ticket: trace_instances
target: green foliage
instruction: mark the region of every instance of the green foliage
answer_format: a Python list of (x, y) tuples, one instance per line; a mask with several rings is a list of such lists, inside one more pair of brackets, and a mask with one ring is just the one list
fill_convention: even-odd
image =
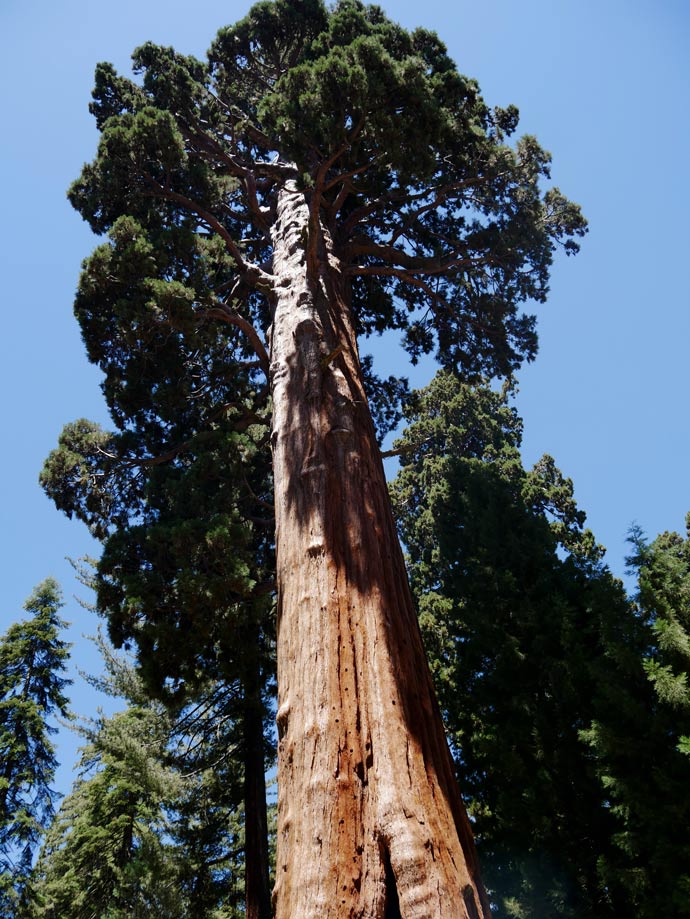
[(49, 577), (36, 588), (24, 607), (30, 618), (14, 623), (0, 639), (0, 916), (11, 918), (31, 891), (27, 886), (33, 854), (44, 830), (53, 814), (56, 795), (51, 786), (57, 763), (50, 737), (56, 729), (49, 721), (55, 714), (68, 718), (68, 701), (64, 691), (69, 681), (63, 676), (70, 647), (59, 637), (65, 623), (60, 619), (61, 597), (57, 583)]
[[(161, 693), (169, 680), (191, 680), (228, 640), (249, 607), (266, 623), (267, 604), (258, 602), (270, 567), (270, 459), (267, 449), (268, 394), (266, 350), (276, 280), (270, 270), (277, 200), (288, 179), (303, 186), (321, 233), (327, 231), (352, 294), (352, 307), (361, 333), (402, 328), (413, 359), (435, 348), (442, 365), (458, 367), (467, 376), (505, 374), (536, 353), (534, 318), (520, 313), (524, 300), (544, 300), (553, 250), (562, 243), (570, 250), (586, 228), (578, 209), (553, 189), (543, 192), (550, 157), (529, 137), (507, 145), (519, 119), (515, 107), (491, 112), (481, 99), (476, 82), (460, 75), (437, 36), (423, 30), (407, 33), (376, 8), (345, 0), (329, 10), (317, 0), (259, 2), (241, 22), (220, 31), (205, 63), (148, 42), (133, 53), (136, 81), (118, 75), (110, 64), (98, 65), (91, 107), (101, 135), (96, 157), (70, 189), (70, 201), (105, 240), (85, 262), (75, 306), (89, 357), (104, 373), (103, 390), (116, 430), (111, 435), (84, 421), (67, 426), (42, 475), (42, 484), (61, 509), (84, 520), (106, 544), (97, 579), (98, 607), (109, 619), (112, 640), (136, 643), (148, 681)], [(381, 435), (397, 423), (407, 388), (404, 378), (379, 379), (366, 359), (362, 368)]]
[(601, 553), (574, 502), (572, 483), (561, 475), (550, 456), (525, 471), (519, 452), (522, 424), (509, 403), (509, 391), (462, 385), (449, 374), (441, 374), (417, 398), (408, 431), (401, 442), (401, 470), (392, 490), (402, 538), (410, 553), (411, 574), (432, 669), (455, 753), (460, 784), (472, 815), (483, 874), (499, 916), (598, 917), (636, 914), (637, 901), (622, 873), (606, 868), (617, 864), (624, 822), (602, 780), (602, 762), (594, 755), (588, 732), (596, 726), (615, 744), (624, 745), (634, 719), (648, 727), (651, 714), (642, 664), (645, 637), (621, 586), (600, 563)]
[(127, 698), (128, 708), (109, 718), (101, 717), (78, 728), (87, 740), (80, 763), (81, 774), (49, 830), (33, 877), (34, 897), (26, 919), (92, 919), (127, 919), (154, 915), (170, 919), (239, 919), (242, 910), (243, 834), (241, 815), (241, 768), (232, 755), (238, 734), (227, 703), (237, 689), (209, 685), (175, 714), (152, 700), (131, 665), (100, 639), (107, 670), (106, 677), (90, 681), (102, 691)]
[[(208, 64), (149, 43), (134, 51), (134, 65), (141, 81), (126, 80), (105, 63), (98, 66), (92, 106), (102, 137), (96, 157), (73, 186), (69, 199), (99, 234), (111, 230), (124, 215), (138, 220), (158, 250), (162, 235), (182, 229), (205, 239), (209, 233), (226, 240), (226, 263), (237, 279), (233, 307), (265, 334), (271, 319), (264, 296), (273, 282), (261, 269), (271, 261), (270, 229), (278, 194), (286, 179), (300, 180), (308, 195), (319, 195), (319, 210), (352, 285), (353, 308), (363, 333), (402, 328), (412, 357), (435, 349), (443, 366), (460, 366), (466, 374), (506, 374), (535, 355), (534, 317), (519, 312), (524, 301), (545, 299), (552, 254), (557, 245), (574, 252), (586, 225), (578, 209), (556, 189), (543, 190), (540, 183), (549, 177), (549, 157), (530, 136), (507, 144), (518, 123), (517, 108), (488, 109), (474, 80), (461, 76), (437, 36), (421, 28), (409, 33), (385, 17), (381, 9), (352, 0), (342, 0), (330, 10), (316, 0), (257, 3), (243, 20), (220, 31), (209, 52)], [(208, 308), (207, 295), (196, 287), (195, 307)]]
[(687, 793), (690, 777), (687, 739), (690, 734), (690, 699), (686, 689), (690, 664), (688, 630), (688, 589), (690, 585), (690, 539), (666, 531), (648, 544), (638, 527), (630, 533), (633, 552), (629, 562), (638, 579), (637, 607), (645, 626), (646, 645), (642, 654), (648, 692), (643, 711), (631, 711), (615, 732), (608, 726), (596, 722), (587, 737), (598, 757), (600, 777), (621, 824), (617, 857), (605, 866), (609, 876), (620, 878), (635, 894), (637, 916), (646, 917), (663, 915), (690, 916), (690, 804)]
[(135, 639), (151, 686), (162, 692), (166, 679), (188, 680), (216, 656), (219, 642), (228, 650), (232, 633), (251, 604), (252, 616), (267, 605), (249, 599), (266, 577), (271, 528), (262, 505), (268, 482), (269, 457), (266, 450), (266, 407), (255, 408), (257, 392), (241, 356), (221, 326), (197, 326), (192, 305), (195, 296), (186, 266), (182, 272), (186, 283), (170, 279), (180, 249), (192, 265), (201, 289), (209, 289), (207, 260), (215, 246), (185, 233), (173, 234), (170, 251), (154, 249), (137, 223), (122, 217), (110, 233), (111, 241), (95, 251), (82, 276), (76, 307), (90, 356), (105, 372), (104, 391), (118, 431), (110, 434), (84, 419), (66, 427), (41, 476), (42, 485), (62, 510), (83, 520), (105, 546), (96, 581), (98, 608), (109, 616), (111, 637), (118, 645)]
[(160, 801), (171, 800), (172, 790), (153, 758), (163, 739), (156, 736), (156, 725), (150, 713), (134, 707), (102, 723), (98, 733), (83, 754), (81, 767), (100, 766), (90, 778), (82, 778), (64, 803), (47, 839), (38, 868), (36, 915), (69, 917), (106, 916), (115, 918), (154, 915), (182, 917), (173, 869), (160, 837), (165, 825)]
[[(638, 572), (639, 582), (638, 602), (650, 619), (655, 638), (655, 647), (645, 665), (660, 701), (677, 710), (679, 729), (690, 715), (690, 688), (687, 683), (690, 670), (690, 514), (687, 521), (688, 534), (685, 539), (676, 533), (663, 533), (648, 547), (639, 532), (635, 531), (633, 537), (636, 554), (630, 561)], [(680, 738), (679, 743), (687, 744), (688, 736)]]

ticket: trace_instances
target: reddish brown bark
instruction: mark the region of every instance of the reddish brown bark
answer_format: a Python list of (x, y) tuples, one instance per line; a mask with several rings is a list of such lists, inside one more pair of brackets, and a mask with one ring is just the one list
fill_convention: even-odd
[(305, 251), (309, 216), (304, 196), (289, 186), (281, 194), (273, 237), (277, 301), (271, 340), (271, 374), (274, 403), (273, 443), (276, 503), (279, 616), (278, 622), (279, 752), (278, 844), (275, 891), (276, 919), (452, 919), (489, 917), (489, 906), (479, 878), (471, 830), (457, 788), (392, 517), (381, 459), (363, 387), (345, 280), (325, 229), (318, 248), (318, 276), (308, 277)]

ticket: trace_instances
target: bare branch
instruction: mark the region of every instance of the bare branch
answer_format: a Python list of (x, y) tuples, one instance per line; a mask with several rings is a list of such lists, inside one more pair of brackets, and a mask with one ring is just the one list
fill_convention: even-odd
[(332, 225), (350, 193), (352, 192), (353, 186), (349, 179), (345, 179), (342, 184), (332, 204), (328, 210), (328, 222)]
[(309, 202), (309, 226), (308, 243), (306, 255), (309, 273), (311, 277), (315, 277), (318, 269), (318, 251), (321, 234), (320, 211), (326, 184), (326, 177), (329, 170), (348, 149), (349, 144), (343, 144), (328, 157), (320, 163), (316, 176), (314, 185)]
[(419, 450), (435, 438), (431, 436), (419, 442), (405, 446), (400, 447), (396, 449), (381, 451), (381, 456), (383, 459), (395, 457)]
[(253, 173), (249, 172), (245, 179), (248, 206), (256, 224), (263, 232), (267, 236), (270, 231), (270, 227), (265, 214), (258, 201), (256, 179)]

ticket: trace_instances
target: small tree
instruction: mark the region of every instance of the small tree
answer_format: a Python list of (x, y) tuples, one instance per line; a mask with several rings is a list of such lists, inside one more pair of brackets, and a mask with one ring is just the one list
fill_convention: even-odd
[(231, 754), (239, 733), (232, 717), (237, 687), (219, 686), (208, 680), (204, 692), (175, 714), (151, 697), (129, 661), (99, 638), (106, 670), (104, 677), (89, 680), (98, 690), (128, 701), (127, 708), (111, 717), (82, 722), (77, 729), (87, 741), (80, 762), (80, 775), (48, 831), (33, 877), (34, 899), (26, 915), (32, 919), (89, 919), (94, 915), (118, 919), (155, 916), (165, 919), (237, 919), (244, 915), (243, 886), (246, 843), (241, 817), (243, 763)]
[(96, 770), (90, 775), (83, 775), (64, 802), (49, 832), (37, 868), (34, 916), (68, 919), (86, 919), (91, 916), (105, 916), (122, 919), (155, 915), (168, 919), (186, 919), (185, 905), (177, 884), (176, 863), (162, 837), (165, 827), (163, 805), (173, 800), (175, 776), (163, 768), (160, 759), (161, 746), (166, 739), (162, 721), (152, 709), (131, 707), (103, 722), (93, 734), (93, 741), (85, 747), (80, 764), (81, 771)]
[[(396, 536), (366, 390), (380, 392), (359, 355), (358, 336), (399, 328), (412, 359), (435, 350), (440, 363), (465, 373), (505, 374), (536, 353), (534, 318), (521, 312), (524, 301), (545, 299), (552, 253), (559, 243), (572, 252), (585, 227), (581, 214), (556, 189), (542, 190), (550, 159), (532, 137), (506, 144), (517, 125), (517, 109), (488, 109), (474, 82), (460, 75), (436, 36), (422, 29), (407, 33), (376, 8), (345, 0), (329, 10), (318, 0), (259, 2), (244, 20), (220, 32), (205, 63), (147, 43), (134, 54), (140, 84), (120, 77), (109, 64), (98, 66), (92, 109), (102, 135), (97, 155), (70, 191), (70, 199), (96, 232), (110, 235), (86, 264), (75, 306), (90, 357), (105, 373), (104, 389), (116, 426), (136, 451), (157, 422), (170, 438), (157, 459), (179, 449), (176, 425), (201, 391), (209, 403), (208, 425), (224, 405), (236, 406), (250, 393), (253, 413), (271, 399), (276, 529), (279, 800), (276, 917), (322, 918), (350, 915), (413, 919), (489, 915), (489, 906), (478, 876), (471, 831), (459, 797)], [(132, 641), (148, 631), (135, 595), (117, 609), (116, 637)], [(86, 506), (98, 487), (88, 479), (68, 482), (74, 496), (64, 507)], [(141, 658), (156, 656), (159, 647), (143, 642)], [(211, 347), (224, 325), (227, 348)], [(238, 446), (232, 444), (226, 458), (232, 469)]]
[(70, 648), (59, 636), (65, 624), (57, 614), (62, 605), (59, 587), (54, 579), (47, 579), (36, 588), (23, 607), (31, 618), (15, 623), (0, 639), (0, 871), (0, 915), (9, 919), (14, 916), (25, 896), (33, 855), (43, 832), (53, 815), (57, 793), (51, 788), (57, 763), (50, 737), (56, 729), (48, 720), (54, 715), (68, 716), (68, 700), (63, 691), (69, 682), (63, 675)]

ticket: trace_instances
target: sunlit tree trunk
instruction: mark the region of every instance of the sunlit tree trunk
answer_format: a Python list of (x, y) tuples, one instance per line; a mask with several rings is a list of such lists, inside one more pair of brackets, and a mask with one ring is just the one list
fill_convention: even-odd
[(363, 387), (345, 280), (326, 231), (321, 227), (319, 247), (307, 254), (309, 212), (303, 195), (289, 186), (281, 193), (273, 236), (277, 297), (271, 342), (271, 372), (274, 406), (273, 439), (277, 529), (278, 619), (278, 831), (275, 897), (276, 919), (455, 919), (490, 916), (488, 902), (479, 878), (470, 825), (461, 802), (426, 661), (390, 507), (382, 464)]

